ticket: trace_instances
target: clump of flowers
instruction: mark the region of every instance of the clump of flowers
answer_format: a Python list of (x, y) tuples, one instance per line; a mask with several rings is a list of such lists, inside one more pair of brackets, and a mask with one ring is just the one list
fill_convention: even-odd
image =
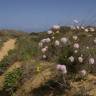
[[(86, 74), (90, 71), (87, 71), (87, 67), (85, 70), (85, 65), (88, 64), (95, 64), (95, 60), (94, 58), (90, 58), (88, 59), (89, 56), (86, 56), (85, 52), (84, 55), (85, 56), (82, 55), (84, 51), (82, 51), (84, 46), (85, 49), (84, 49), (86, 52), (90, 50), (86, 50), (89, 49), (90, 49), (88, 45), (86, 47), (85, 44), (82, 48), (82, 46), (84, 42), (79, 41), (81, 40), (78, 34), (80, 30), (86, 33), (82, 35), (85, 36), (85, 34), (88, 34), (89, 34), (91, 30), (92, 32), (96, 30), (93, 28), (88, 28), (84, 26), (78, 26), (80, 25), (72, 26), (70, 27), (72, 31), (73, 33), (74, 31), (73, 35), (67, 37), (64, 33), (64, 37), (62, 34), (60, 30), (61, 27), (58, 25), (54, 25), (52, 28), (52, 30), (50, 30), (46, 33), (48, 33), (48, 37), (44, 39), (42, 39), (39, 43), (39, 45), (41, 49), (42, 54), (42, 58), (45, 59), (48, 57), (49, 58), (51, 57), (53, 60), (55, 57), (55, 61), (57, 61), (57, 63), (60, 63), (56, 65), (56, 69), (59, 71), (63, 74), (65, 74), (70, 73), (68, 74), (75, 73), (75, 74), (80, 73), (78, 74), (82, 76), (82, 77), (86, 76)], [(80, 23), (76, 20), (74, 20), (74, 23), (76, 24)], [(96, 45), (96, 38), (93, 40)], [(76, 30), (76, 33), (78, 30), (78, 33), (76, 34), (74, 34)], [(87, 33), (85, 32), (89, 32)], [(87, 62), (89, 63), (86, 63)]]
[(91, 27), (90, 26), (90, 31), (93, 32), (95, 31), (95, 29)]

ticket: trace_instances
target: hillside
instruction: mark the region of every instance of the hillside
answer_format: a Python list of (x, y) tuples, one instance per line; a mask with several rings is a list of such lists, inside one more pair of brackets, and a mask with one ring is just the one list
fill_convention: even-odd
[(55, 25), (47, 32), (40, 32), (36, 33), (34, 32), (30, 33), (22, 32), (18, 32), (14, 30), (0, 30), (0, 96), (96, 96), (96, 28), (92, 26), (72, 26), (74, 27), (66, 26), (59, 26)]

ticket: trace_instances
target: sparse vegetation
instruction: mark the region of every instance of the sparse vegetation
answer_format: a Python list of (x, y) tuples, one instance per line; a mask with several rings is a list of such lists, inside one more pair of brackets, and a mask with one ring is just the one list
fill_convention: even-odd
[[(16, 39), (15, 48), (9, 51), (8, 55), (4, 56), (2, 60), (0, 62), (0, 78), (4, 78), (4, 85), (2, 89), (0, 89), (0, 95), (4, 93), (4, 96), (9, 96), (13, 95), (20, 96), (63, 96), (91, 96), (89, 95), (89, 91), (90, 87), (93, 91), (93, 89), (96, 91), (96, 87), (92, 89), (91, 87), (93, 86), (91, 83), (96, 80), (96, 32), (96, 28), (92, 27), (95, 30), (92, 30), (88, 27), (84, 26), (84, 30), (79, 26), (81, 28), (77, 29), (75, 25), (75, 29), (70, 27), (56, 26), (56, 25), (47, 32), (31, 33), (27, 33), (12, 31), (9, 33), (10, 30), (5, 31), (0, 33), (0, 37), (1, 37), (3, 41), (1, 41), (0, 45), (2, 49), (2, 47), (5, 42), (11, 39)], [(22, 62), (22, 66), (19, 67), (21, 68), (16, 68), (10, 72), (6, 71), (16, 62)], [(83, 91), (82, 87), (79, 87), (79, 83), (81, 86), (87, 86), (87, 84), (90, 84), (89, 89), (87, 89), (84, 87), (85, 88)], [(86, 83), (86, 85), (82, 85), (83, 84), (82, 82)], [(87, 33), (85, 29), (89, 30)], [(96, 82), (94, 82), (94, 85), (96, 85)], [(94, 76), (90, 79), (91, 77), (88, 76)]]

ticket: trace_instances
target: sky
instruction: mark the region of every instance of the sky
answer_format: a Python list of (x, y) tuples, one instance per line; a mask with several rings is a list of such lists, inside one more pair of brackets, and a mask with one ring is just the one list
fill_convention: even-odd
[(65, 25), (69, 25), (73, 24), (73, 20), (75, 19), (81, 22), (82, 23), (91, 24), (95, 23), (96, 19), (96, 0), (0, 0), (0, 28), (3, 29), (14, 29), (28, 31), (32, 32), (35, 31), (43, 31), (49, 29), (52, 25), (56, 24)]

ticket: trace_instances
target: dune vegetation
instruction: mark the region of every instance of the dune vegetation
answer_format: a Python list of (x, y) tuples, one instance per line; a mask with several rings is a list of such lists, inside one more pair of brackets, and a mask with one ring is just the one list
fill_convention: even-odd
[(55, 25), (47, 32), (40, 32), (36, 33), (34, 32), (30, 33), (24, 32), (18, 32), (14, 30), (0, 30), (0, 96), (96, 96), (96, 28), (93, 26), (81, 26), (77, 25), (71, 26), (63, 26)]

